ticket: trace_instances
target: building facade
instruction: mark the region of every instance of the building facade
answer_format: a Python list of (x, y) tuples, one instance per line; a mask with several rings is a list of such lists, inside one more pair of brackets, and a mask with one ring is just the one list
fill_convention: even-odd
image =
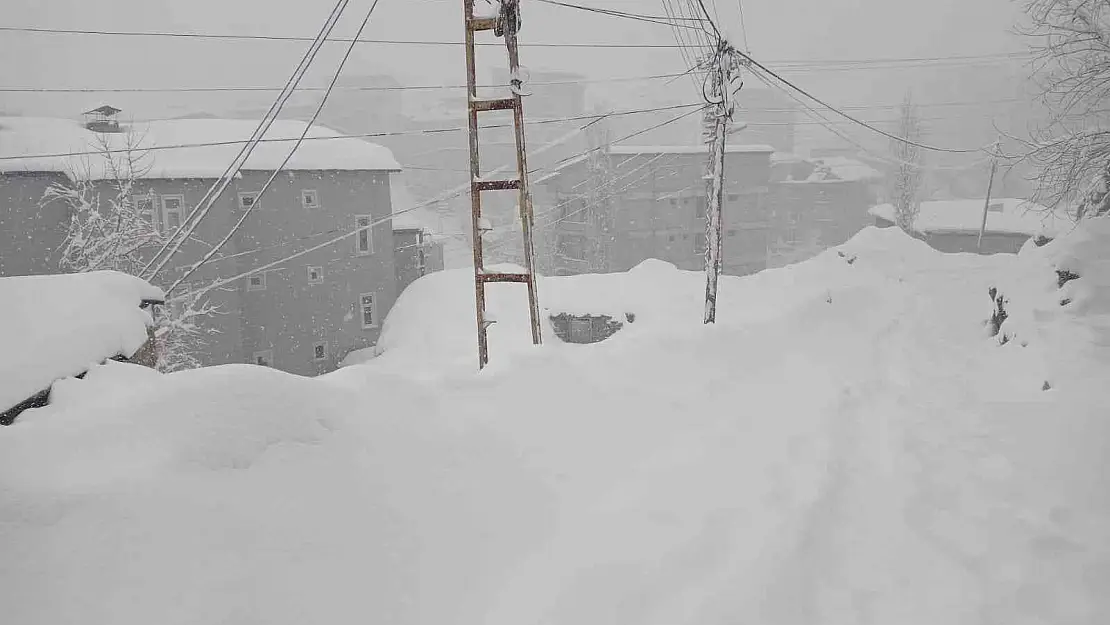
[[(387, 149), (356, 139), (337, 138), (333, 141), (306, 142), (259, 200), (258, 194), (292, 145), (279, 141), (259, 147), (153, 283), (168, 287), (243, 220), (224, 248), (169, 296), (181, 306), (189, 294), (208, 290), (204, 300), (215, 310), (199, 320), (202, 336), (197, 355), (202, 364), (247, 363), (266, 365), (306, 376), (334, 370), (348, 352), (376, 344), (384, 317), (399, 294), (395, 238), (391, 223), (390, 174), (400, 169)], [(141, 131), (146, 140), (137, 150), (154, 156), (130, 184), (129, 200), (164, 236), (180, 227), (238, 151), (215, 148), (159, 151), (159, 144), (182, 143), (181, 133), (194, 135), (196, 144), (244, 139), (258, 122), (239, 120), (175, 120), (151, 123)], [(51, 183), (72, 184), (74, 163), (8, 159), (0, 176), (0, 221), (4, 238), (0, 245), (0, 275), (59, 273), (57, 250), (65, 239), (71, 209), (62, 203), (44, 201), (45, 190)], [(91, 145), (103, 138), (68, 120), (24, 120), (13, 118), (0, 121), (0, 152), (13, 155), (81, 151), (72, 146)], [(118, 181), (92, 167), (84, 167), (103, 206), (118, 189)], [(299, 122), (280, 122), (273, 127), (284, 136), (297, 137), (305, 126)], [(292, 259), (285, 258), (346, 234), (351, 235)], [(312, 133), (326, 138), (328, 129), (313, 127)]]
[[(702, 146), (610, 146), (601, 158), (584, 157), (537, 182), (537, 252), (541, 270), (560, 276), (591, 272), (625, 271), (650, 258), (664, 260), (684, 269), (696, 270), (704, 266), (706, 193), (705, 170), (706, 148)], [(764, 268), (772, 221), (769, 200), (771, 146), (727, 145), (722, 231), (724, 272), (731, 275), (745, 275)]]

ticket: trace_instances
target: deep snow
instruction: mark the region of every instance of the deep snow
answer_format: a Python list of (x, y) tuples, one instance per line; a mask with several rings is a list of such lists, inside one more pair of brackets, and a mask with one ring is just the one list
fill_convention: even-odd
[(799, 265), (722, 281), (717, 326), (700, 325), (703, 278), (653, 261), (626, 274), (546, 279), (539, 286), (545, 310), (556, 312), (636, 312), (636, 322), (596, 345), (530, 344), (520, 285), (498, 285), (489, 305), (496, 318), (489, 369), (474, 372), (472, 275), (448, 271), (418, 280), (399, 300), (384, 327), (382, 356), (318, 379), (305, 379), (246, 365), (162, 375), (114, 363), (56, 387), (57, 402), (0, 433), (0, 606), (17, 623), (427, 623), (660, 625), (718, 623), (805, 624), (1068, 623), (1096, 625), (1110, 621), (1110, 472), (1105, 411), (1106, 343), (1058, 343), (1097, 330), (1107, 308), (1048, 319), (1030, 312), (1024, 331), (1038, 340), (1000, 344), (983, 327), (990, 310), (987, 288), (1008, 282), (1016, 312), (1021, 275), (1041, 286), (1052, 254), (1080, 256), (1092, 290), (1102, 263), (1077, 234), (1017, 256), (943, 255), (895, 230), (866, 229), (846, 245)]
[(138, 278), (114, 271), (98, 271), (76, 274), (7, 277), (0, 278), (0, 412), (47, 388), (55, 380), (83, 372), (91, 365), (117, 355), (132, 356), (148, 338), (147, 327), (152, 321), (148, 313), (139, 307), (143, 299), (161, 300), (164, 296), (161, 290)]

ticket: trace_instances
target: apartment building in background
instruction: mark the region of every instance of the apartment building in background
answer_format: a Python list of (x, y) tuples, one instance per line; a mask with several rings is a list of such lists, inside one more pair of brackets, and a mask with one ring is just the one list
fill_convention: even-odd
[[(326, 127), (314, 126), (260, 200), (258, 194), (306, 129), (303, 121), (277, 121), (179, 252), (152, 282), (167, 287), (243, 220), (227, 244), (172, 295), (194, 292), (219, 282), (227, 283), (208, 293), (216, 312), (203, 318), (204, 342), (199, 354), (203, 364), (248, 363), (271, 366), (296, 374), (313, 375), (333, 370), (348, 352), (376, 344), (384, 317), (399, 294), (397, 239), (419, 246), (433, 242), (411, 223), (394, 235), (389, 177), (402, 169), (388, 149), (361, 139), (342, 137)], [(63, 202), (44, 200), (51, 184), (71, 185), (84, 180), (103, 204), (116, 192), (120, 169), (133, 171), (130, 200), (165, 235), (182, 225), (254, 131), (257, 120), (181, 119), (128, 124), (116, 121), (117, 109), (94, 110), (84, 123), (69, 119), (0, 117), (0, 276), (59, 273), (58, 252), (68, 228), (71, 208)], [(326, 245), (319, 245), (360, 228), (366, 229)], [(304, 250), (311, 250), (290, 261), (283, 258)]]

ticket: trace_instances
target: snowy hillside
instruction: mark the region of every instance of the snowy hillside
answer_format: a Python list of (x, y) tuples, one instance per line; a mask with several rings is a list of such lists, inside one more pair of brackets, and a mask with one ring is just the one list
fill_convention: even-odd
[[(305, 379), (258, 367), (230, 366), (165, 375), (114, 363), (57, 386), (55, 405), (30, 412), (0, 434), (0, 601), (9, 622), (24, 624), (364, 623), (485, 625), (922, 624), (1097, 624), (1110, 622), (1110, 424), (1104, 417), (1110, 342), (1067, 343), (1077, 336), (1101, 337), (1110, 269), (1083, 238), (1107, 234), (1083, 229), (1020, 256), (943, 255), (893, 229), (866, 229), (846, 244), (799, 265), (721, 280), (720, 324), (701, 325), (703, 276), (651, 261), (625, 274), (545, 279), (538, 288), (546, 312), (635, 313), (635, 321), (595, 346), (560, 344), (548, 328), (543, 348), (530, 346), (523, 287), (497, 284), (492, 290), (491, 367), (474, 372), (473, 275), (464, 270), (426, 276), (407, 289), (385, 322), (380, 357), (321, 378)], [(1054, 263), (1081, 256), (1072, 290), (1077, 312), (1049, 317), (1029, 310), (1047, 301)], [(986, 329), (992, 285), (1007, 291), (1017, 334), (1031, 339), (1000, 344)]]

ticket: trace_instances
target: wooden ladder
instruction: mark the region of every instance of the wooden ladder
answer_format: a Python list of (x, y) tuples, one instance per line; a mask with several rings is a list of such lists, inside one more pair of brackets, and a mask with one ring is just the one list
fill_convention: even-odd
[[(485, 307), (485, 287), (491, 283), (521, 283), (527, 286), (533, 344), (539, 345), (542, 341), (537, 295), (533, 235), (533, 211), (528, 182), (524, 123), (519, 68), (519, 56), (517, 35), (519, 0), (503, 0), (501, 17), (475, 17), (473, 0), (463, 0), (464, 7), (470, 161), (473, 257), (475, 276), (475, 295), (479, 364), (480, 369), (489, 363), (487, 329), (494, 322), (487, 319)], [(482, 192), (517, 190), (522, 233), (525, 271), (521, 273), (502, 273), (487, 271), (484, 265), (483, 237), (491, 228), (488, 220), (482, 217)], [(500, 179), (483, 179), (480, 168), (478, 115), (484, 111), (513, 110), (517, 165), (516, 177)], [(505, 41), (508, 54), (510, 78), (514, 84), (510, 97), (492, 99), (480, 99), (477, 94), (475, 40), (475, 32), (499, 30)]]

